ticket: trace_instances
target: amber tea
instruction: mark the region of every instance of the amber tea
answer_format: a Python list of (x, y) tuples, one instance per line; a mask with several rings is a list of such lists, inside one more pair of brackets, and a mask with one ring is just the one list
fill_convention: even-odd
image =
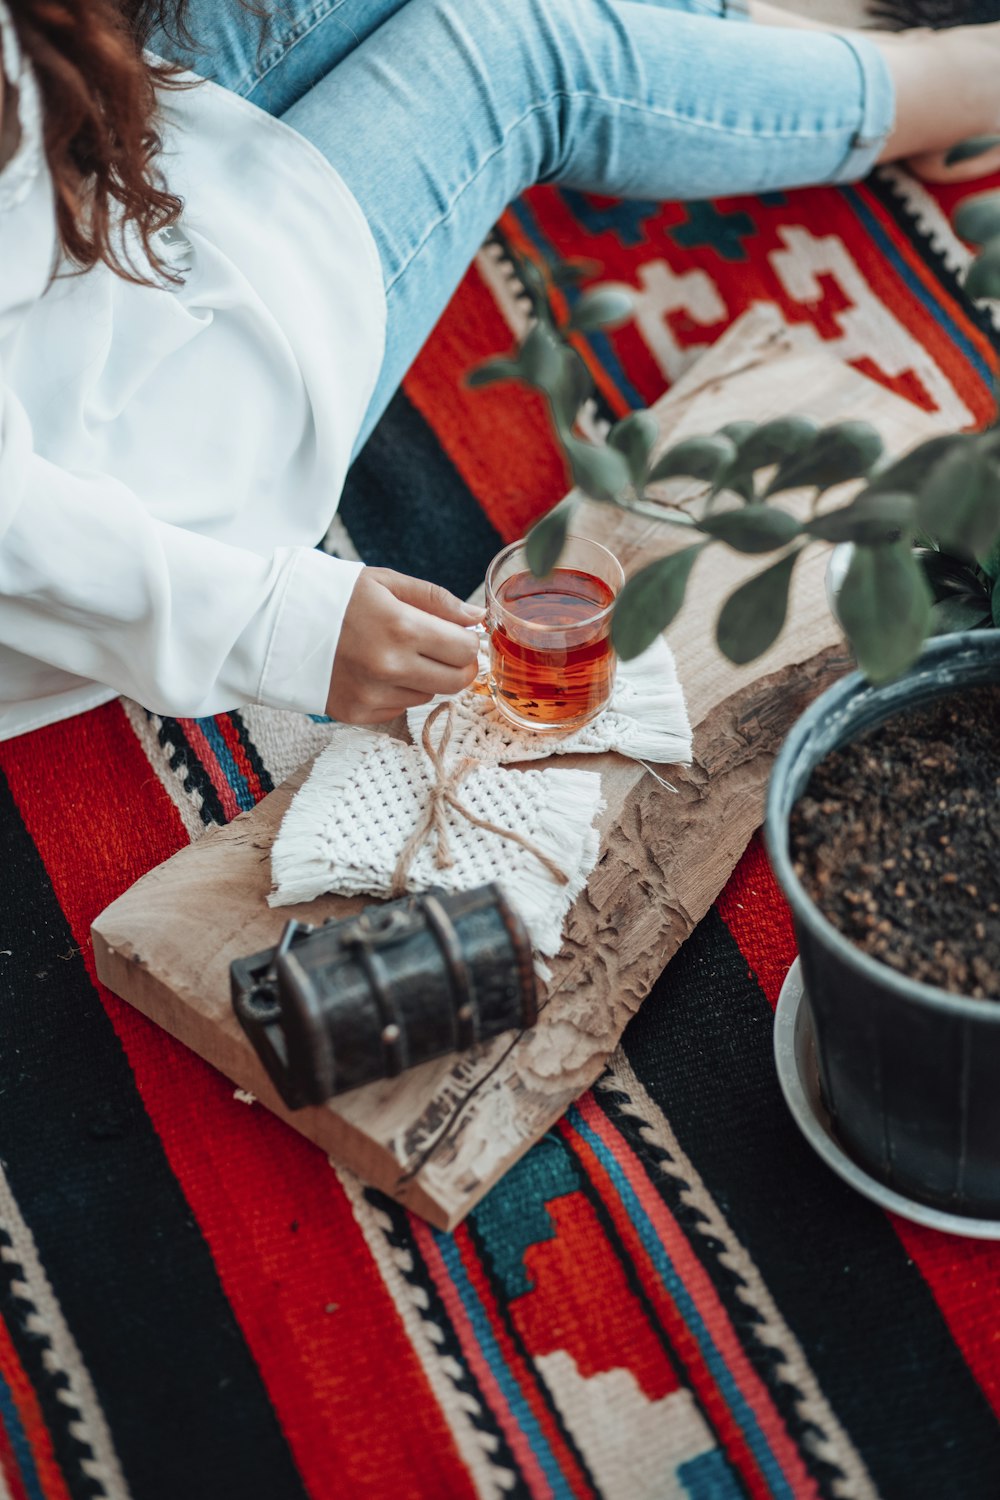
[(513, 573), (495, 588), (491, 625), (491, 689), (498, 706), (516, 720), (539, 727), (570, 728), (583, 726), (607, 705), (614, 685), (615, 659), (610, 640), (611, 612), (616, 592), (601, 577), (579, 568), (559, 567), (542, 579), (525, 570)]

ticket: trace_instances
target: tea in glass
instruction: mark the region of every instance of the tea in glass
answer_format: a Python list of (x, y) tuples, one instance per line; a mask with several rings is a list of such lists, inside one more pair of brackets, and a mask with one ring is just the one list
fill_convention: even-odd
[(557, 568), (543, 578), (536, 578), (527, 567), (523, 543), (516, 543), (494, 559), (487, 576), (487, 625), (490, 641), (489, 688), (498, 709), (519, 726), (540, 730), (576, 730), (595, 718), (609, 704), (614, 686), (616, 661), (610, 638), (612, 609), (623, 582), (622, 568), (608, 550), (584, 538), (569, 537)]

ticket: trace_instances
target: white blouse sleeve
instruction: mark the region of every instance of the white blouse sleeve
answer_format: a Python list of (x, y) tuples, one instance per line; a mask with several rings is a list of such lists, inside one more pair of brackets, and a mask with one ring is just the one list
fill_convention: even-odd
[(307, 547), (278, 547), (269, 558), (165, 523), (150, 515), (134, 493), (115, 479), (100, 474), (67, 472), (34, 453), (29, 419), (13, 392), (4, 385), (0, 366), (0, 644), (59, 668), (107, 685), (161, 714), (200, 717), (250, 703), (323, 714), (340, 627), (362, 564), (332, 558)]

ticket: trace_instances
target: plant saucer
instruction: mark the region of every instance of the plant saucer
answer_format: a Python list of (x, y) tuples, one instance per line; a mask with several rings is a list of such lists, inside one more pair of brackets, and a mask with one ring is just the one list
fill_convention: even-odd
[(785, 978), (777, 1005), (774, 1029), (774, 1052), (779, 1081), (786, 1102), (802, 1134), (824, 1162), (851, 1187), (882, 1208), (910, 1221), (948, 1233), (983, 1240), (1000, 1240), (1000, 1222), (937, 1209), (915, 1201), (885, 1186), (867, 1173), (845, 1150), (839, 1141), (821, 1095), (812, 1018), (805, 1000), (800, 961), (796, 959)]

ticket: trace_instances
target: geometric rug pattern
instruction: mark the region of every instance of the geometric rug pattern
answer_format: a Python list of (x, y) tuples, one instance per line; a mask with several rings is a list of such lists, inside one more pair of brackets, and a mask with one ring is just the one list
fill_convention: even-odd
[[(755, 838), (719, 901), (653, 986), (606, 1073), (451, 1234), (437, 1232), (358, 1182), (95, 980), (88, 932), (93, 917), (151, 866), (253, 804), (330, 736), (327, 722), (253, 708), (196, 721), (164, 720), (122, 700), (0, 747), (0, 1499), (351, 1500), (593, 1496), (608, 1500), (728, 1500), (732, 1497), (988, 1497), (1000, 1483), (1000, 1247), (938, 1235), (887, 1216), (835, 1179), (802, 1142), (781, 1101), (771, 1055), (771, 1012), (794, 950), (789, 918)], [(504, 352), (526, 315), (509, 252), (584, 257), (639, 297), (635, 321), (580, 345), (596, 382), (592, 429), (658, 397), (754, 301), (772, 304), (804, 345), (819, 342), (906, 398), (962, 427), (988, 416), (997, 338), (988, 311), (968, 304), (955, 277), (966, 256), (947, 223), (959, 190), (924, 190), (896, 171), (859, 186), (689, 204), (621, 203), (537, 188), (506, 212), (350, 476), (333, 542), (376, 562), (472, 591), (491, 555), (563, 494), (567, 483), (538, 399), (506, 386), (468, 391), (462, 375), (480, 359)]]

